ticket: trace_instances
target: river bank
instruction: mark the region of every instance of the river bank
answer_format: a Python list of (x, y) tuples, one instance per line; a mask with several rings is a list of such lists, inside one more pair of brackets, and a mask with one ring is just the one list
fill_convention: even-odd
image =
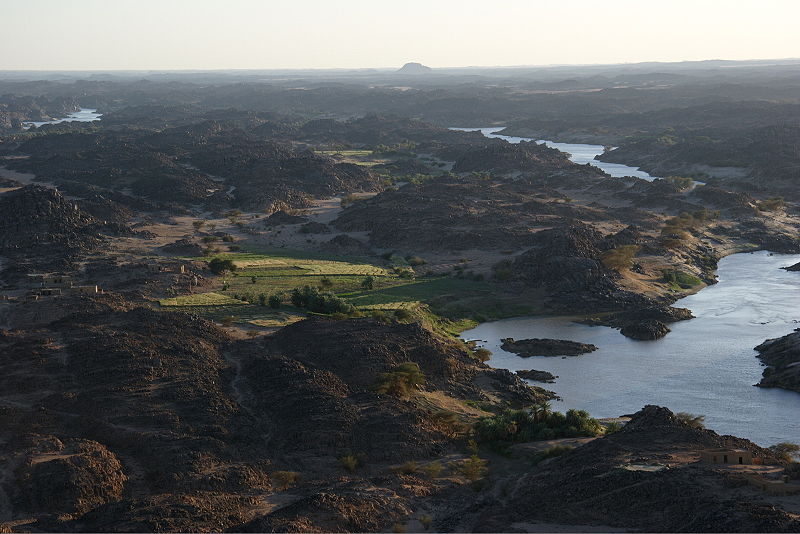
[[(555, 405), (559, 409), (584, 408), (597, 417), (610, 417), (630, 413), (645, 404), (664, 405), (675, 411), (685, 411), (705, 415), (708, 427), (720, 432), (744, 436), (764, 445), (795, 440), (800, 433), (800, 423), (795, 416), (800, 410), (800, 395), (789, 391), (753, 387), (760, 379), (762, 367), (753, 348), (768, 338), (781, 336), (792, 331), (800, 318), (795, 307), (800, 294), (800, 275), (780, 269), (799, 260), (800, 255), (775, 255), (763, 251), (729, 256), (720, 261), (717, 284), (679, 300), (676, 305), (691, 309), (697, 318), (670, 325), (672, 332), (663, 339), (655, 341), (636, 341), (628, 339), (612, 328), (579, 324), (574, 317), (528, 317), (484, 323), (461, 334), (465, 340), (477, 340), (493, 353), (488, 365), (513, 371), (533, 368), (550, 372), (561, 377), (547, 386), (564, 399)], [(502, 339), (507, 337), (565, 339), (598, 345), (599, 349), (591, 354), (568, 358), (522, 358), (501, 349)]]

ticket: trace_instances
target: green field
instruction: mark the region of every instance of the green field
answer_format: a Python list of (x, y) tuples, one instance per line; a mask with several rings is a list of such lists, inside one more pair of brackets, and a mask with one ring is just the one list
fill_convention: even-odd
[[(537, 301), (535, 294), (529, 301), (526, 296), (512, 295), (498, 296), (497, 287), (489, 282), (450, 277), (409, 279), (399, 277), (393, 270), (354, 259), (338, 258), (312, 253), (253, 247), (246, 251), (219, 254), (213, 257), (234, 261), (238, 270), (222, 275), (222, 289), (212, 292), (164, 299), (159, 302), (164, 309), (185, 311), (202, 315), (217, 321), (232, 317), (235, 323), (274, 327), (294, 322), (305, 315), (306, 311), (290, 306), (289, 295), (293, 289), (309, 285), (335, 294), (366, 313), (378, 310), (390, 312), (400, 309), (412, 311), (419, 315), (427, 314), (429, 310), (436, 314), (453, 319), (470, 318), (493, 318), (538, 313), (537, 307), (527, 303)], [(283, 302), (278, 310), (262, 304), (269, 296), (279, 295)], [(373, 289), (363, 289), (362, 283), (368, 275), (373, 278)]]

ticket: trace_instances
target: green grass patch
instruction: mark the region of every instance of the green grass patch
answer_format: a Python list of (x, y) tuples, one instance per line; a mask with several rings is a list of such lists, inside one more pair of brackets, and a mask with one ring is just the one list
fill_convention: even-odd
[(227, 295), (213, 292), (205, 293), (187, 295), (159, 300), (159, 305), (166, 307), (195, 307), (218, 306), (240, 306), (248, 304), (246, 303)]

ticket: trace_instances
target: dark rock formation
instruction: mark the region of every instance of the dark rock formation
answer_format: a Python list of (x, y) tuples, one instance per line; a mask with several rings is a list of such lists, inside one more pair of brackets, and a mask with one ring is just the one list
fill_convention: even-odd
[(646, 319), (640, 321), (632, 322), (625, 324), (620, 331), (624, 336), (638, 340), (654, 340), (662, 338), (668, 334), (670, 330), (663, 322), (653, 319)]
[(203, 250), (202, 246), (188, 239), (179, 239), (172, 243), (162, 246), (161, 249), (165, 253), (174, 255), (195, 257), (203, 255)]
[(274, 212), (264, 220), (264, 226), (270, 227), (283, 225), (303, 223), (308, 221), (307, 217), (300, 215), (292, 215), (283, 210), (279, 210)]
[(800, 392), (800, 329), (783, 337), (767, 340), (754, 349), (759, 352), (758, 358), (767, 365), (763, 372), (763, 376), (758, 385), (762, 387), (777, 387)]
[(800, 271), (800, 262), (790, 266), (784, 267), (781, 268), (788, 271), (795, 272)]
[(322, 244), (321, 248), (323, 251), (338, 255), (344, 255), (367, 256), (372, 255), (372, 250), (367, 244), (359, 240), (345, 234), (341, 234)]
[(303, 233), (309, 234), (330, 233), (330, 228), (325, 224), (314, 221), (311, 221), (304, 224), (300, 227), (300, 232)]
[(519, 370), (515, 373), (524, 379), (531, 380), (541, 382), (550, 383), (554, 383), (556, 378), (558, 378), (558, 376), (546, 371), (534, 370)]
[(575, 356), (591, 352), (598, 349), (595, 345), (576, 342), (567, 340), (545, 339), (540, 339), (536, 338), (532, 339), (516, 340), (512, 338), (507, 338), (502, 340), (501, 349), (511, 352), (523, 357), (538, 356)]

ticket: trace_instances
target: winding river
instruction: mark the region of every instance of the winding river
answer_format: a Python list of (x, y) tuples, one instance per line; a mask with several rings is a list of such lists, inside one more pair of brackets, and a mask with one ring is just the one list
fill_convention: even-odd
[(547, 147), (555, 148), (568, 154), (571, 161), (578, 164), (590, 164), (601, 169), (613, 177), (631, 176), (651, 181), (656, 178), (644, 171), (622, 164), (604, 162), (593, 159), (604, 152), (604, 147), (600, 145), (561, 143), (545, 140), (537, 140), (530, 138), (508, 136), (497, 134), (505, 127), (490, 127), (486, 128), (449, 128), (458, 131), (479, 131), (489, 138), (502, 139), (514, 144), (524, 141), (535, 141), (539, 143), (544, 143)]
[[(764, 251), (731, 255), (721, 260), (717, 272), (719, 282), (679, 301), (676, 305), (691, 309), (697, 318), (670, 325), (672, 332), (659, 341), (637, 341), (624, 337), (616, 329), (583, 325), (573, 321), (574, 317), (525, 317), (485, 323), (462, 334), (465, 340), (477, 340), (493, 353), (489, 365), (510, 370), (534, 369), (548, 371), (560, 377), (552, 384), (533, 383), (555, 391), (563, 399), (553, 404), (557, 409), (582, 408), (597, 417), (614, 417), (635, 412), (646, 404), (664, 405), (673, 410), (705, 415), (707, 427), (722, 433), (745, 437), (765, 446), (784, 441), (800, 441), (800, 394), (784, 390), (753, 387), (759, 381), (763, 368), (752, 349), (766, 339), (785, 335), (800, 326), (800, 273), (779, 269), (800, 261), (800, 255), (775, 255)], [(599, 349), (592, 353), (576, 357), (541, 357), (523, 358), (500, 349), (501, 339), (556, 338), (595, 344)], [(568, 153), (574, 163), (594, 165), (615, 177), (630, 176), (651, 180), (656, 178), (636, 168), (593, 160), (604, 148), (599, 145), (570, 144), (536, 140)], [(500, 128), (451, 128), (464, 131), (480, 131), (488, 137), (499, 138), (515, 143), (532, 139), (499, 135)]]
[(25, 122), (24, 126), (26, 129), (32, 126), (38, 127), (47, 124), (58, 124), (64, 122), (90, 122), (101, 119), (102, 114), (97, 113), (97, 109), (93, 109), (83, 108), (60, 119), (56, 119), (49, 121), (37, 121)]

